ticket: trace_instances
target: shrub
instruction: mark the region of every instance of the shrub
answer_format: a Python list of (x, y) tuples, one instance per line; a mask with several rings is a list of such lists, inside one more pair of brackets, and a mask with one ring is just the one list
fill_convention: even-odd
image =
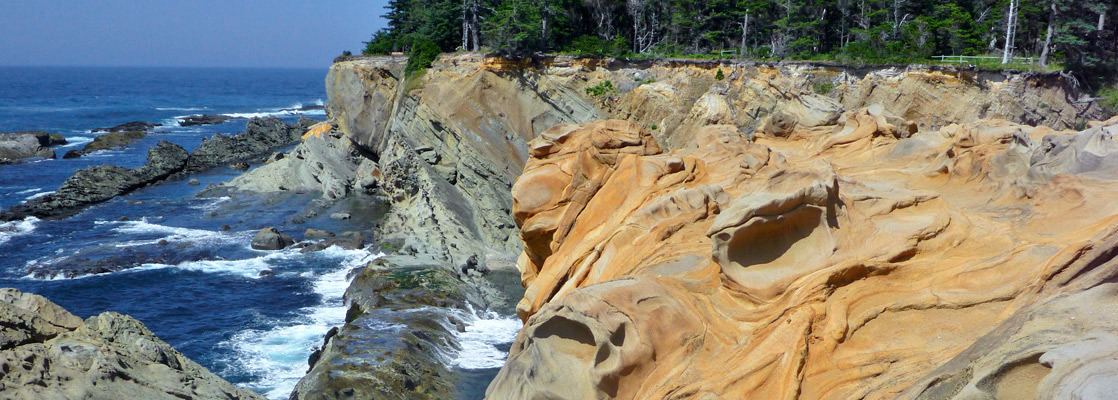
[(615, 92), (615, 89), (611, 81), (607, 80), (596, 85), (592, 87), (586, 88), (586, 94), (596, 97), (600, 97)]
[(818, 94), (825, 95), (832, 91), (836, 86), (832, 83), (828, 82), (817, 83), (813, 84), (814, 92)]
[(417, 41), (412, 47), (408, 53), (408, 61), (405, 68), (405, 73), (410, 75), (417, 71), (424, 70), (430, 67), (433, 61), (438, 58), (440, 51), (437, 45), (431, 41)]
[(1105, 112), (1112, 114), (1118, 114), (1118, 88), (1114, 87), (1107, 87), (1099, 90), (1097, 95), (1100, 106), (1104, 109)]
[(718, 69), (715, 76), (715, 79), (719, 81), (723, 80), (725, 78), (722, 70), (720, 69)]
[(385, 29), (375, 33), (369, 42), (363, 42), (367, 45), (363, 51), (363, 55), (387, 55), (393, 50), (393, 41)]

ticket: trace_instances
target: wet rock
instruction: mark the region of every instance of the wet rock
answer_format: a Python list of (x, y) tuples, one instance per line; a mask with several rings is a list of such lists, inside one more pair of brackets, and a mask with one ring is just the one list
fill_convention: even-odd
[(231, 226), (226, 224), (227, 225), (222, 225), (220, 229), (223, 231), (228, 231), (232, 229), (232, 227)]
[(351, 215), (348, 213), (332, 213), (330, 216), (331, 219), (340, 220), (345, 220), (350, 219)]
[(201, 115), (193, 115), (182, 118), (179, 119), (179, 125), (185, 127), (189, 126), (210, 125), (222, 124), (234, 118), (225, 115), (215, 114), (205, 114)]
[(165, 141), (160, 141), (156, 146), (149, 150), (146, 163), (140, 168), (128, 169), (112, 165), (102, 165), (79, 170), (66, 180), (55, 193), (38, 198), (0, 213), (0, 220), (22, 219), (27, 216), (33, 216), (41, 218), (61, 218), (72, 215), (90, 205), (102, 202), (164, 179), (182, 170), (186, 166), (188, 154), (181, 146)]
[(0, 398), (23, 399), (58, 398), (125, 399), (154, 398), (237, 399), (264, 399), (260, 395), (234, 386), (192, 361), (158, 338), (138, 321), (130, 317), (111, 312), (102, 313), (84, 321), (40, 296), (11, 289), (0, 290), (0, 347)]
[(197, 179), (193, 178), (188, 181), (188, 183), (189, 185), (196, 186), (200, 185), (200, 181)]
[(156, 244), (159, 246), (165, 246), (169, 245), (169, 241), (165, 240), (166, 239), (162, 239)]
[(295, 244), (295, 240), (291, 236), (281, 233), (275, 227), (267, 227), (260, 230), (254, 237), (251, 243), (251, 248), (258, 250), (280, 250)]
[(258, 277), (267, 277), (274, 276), (276, 275), (274, 271), (269, 269), (263, 269), (265, 270), (261, 270), (258, 274)]
[(250, 167), (251, 166), (247, 163), (243, 162), (238, 162), (231, 164), (229, 167), (234, 170), (241, 171), (247, 171)]
[(162, 124), (154, 123), (143, 121), (134, 121), (111, 127), (93, 129), (92, 133), (111, 132), (119, 132), (132, 131), (145, 132), (154, 130), (154, 128), (162, 126)]

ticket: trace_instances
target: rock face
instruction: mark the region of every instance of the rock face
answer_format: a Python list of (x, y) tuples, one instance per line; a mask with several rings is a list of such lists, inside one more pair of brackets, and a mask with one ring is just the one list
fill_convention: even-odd
[(55, 152), (49, 148), (57, 143), (52, 142), (50, 133), (39, 131), (29, 131), (25, 132), (0, 133), (0, 164), (5, 164), (28, 158), (55, 158)]
[(138, 321), (128, 316), (107, 312), (84, 321), (40, 296), (9, 289), (0, 289), (0, 347), (0, 397), (18, 399), (49, 398), (128, 399), (263, 399), (253, 392), (235, 387), (184, 356), (154, 335)]
[(190, 155), (181, 147), (166, 141), (161, 141), (149, 151), (145, 165), (139, 168), (128, 169), (112, 165), (102, 165), (80, 170), (64, 182), (58, 190), (49, 195), (37, 198), (25, 204), (14, 206), (9, 211), (0, 212), (0, 220), (13, 220), (33, 216), (41, 218), (61, 218), (72, 215), (91, 205), (102, 202), (164, 179), (183, 170)]
[(528, 291), (516, 310), (527, 322), (486, 397), (497, 399), (562, 397), (587, 398), (1066, 398), (1109, 394), (1118, 299), (1118, 207), (1111, 200), (1118, 189), (1118, 117), (1077, 133), (987, 119), (914, 132), (912, 123), (878, 105), (842, 113), (835, 125), (795, 126), (784, 134), (750, 140), (734, 126), (714, 125), (695, 130), (689, 147), (664, 153), (649, 132), (630, 122), (612, 121), (554, 127), (531, 143), (532, 157), (513, 188), (514, 212), (525, 245), (518, 265)]
[(375, 186), (375, 182), (363, 187), (356, 179), (358, 170), (366, 159), (361, 150), (351, 141), (347, 139), (331, 125), (326, 123), (320, 123), (310, 127), (301, 137), (303, 141), (289, 154), (270, 162), (254, 171), (230, 181), (226, 185), (242, 190), (255, 192), (298, 191), (320, 191), (327, 199), (340, 199), (351, 193), (364, 192)]

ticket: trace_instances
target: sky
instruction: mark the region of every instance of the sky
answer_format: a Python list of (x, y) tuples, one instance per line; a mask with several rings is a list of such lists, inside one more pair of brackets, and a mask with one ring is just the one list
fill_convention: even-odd
[(346, 49), (358, 54), (371, 34), (385, 25), (382, 17), (386, 0), (10, 0), (0, 0), (0, 66), (168, 66), (191, 67), (328, 67), (334, 58)]

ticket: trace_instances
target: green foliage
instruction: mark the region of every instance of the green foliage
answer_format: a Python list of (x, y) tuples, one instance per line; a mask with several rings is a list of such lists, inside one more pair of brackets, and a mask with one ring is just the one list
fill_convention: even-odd
[(616, 93), (616, 90), (611, 81), (607, 80), (607, 81), (602, 82), (595, 86), (586, 88), (586, 94), (595, 97), (599, 97), (604, 96), (610, 94)]
[(1112, 115), (1118, 114), (1118, 87), (1106, 87), (1099, 90), (1097, 94), (1099, 105), (1108, 113)]
[(658, 129), (658, 125), (656, 124), (652, 124), (650, 129), (654, 131)]
[(821, 95), (825, 95), (831, 92), (835, 87), (834, 83), (828, 82), (821, 82), (813, 84), (813, 88), (814, 92)]
[(344, 50), (342, 54), (342, 56), (347, 57), (352, 56), (352, 52), (348, 50)]
[[(389, 0), (385, 17), (389, 25), (366, 42), (365, 54), (387, 54), (394, 51), (410, 52), (415, 43), (433, 42), (440, 51), (454, 51), (469, 42), (506, 55), (527, 55), (558, 51), (579, 56), (648, 58), (669, 57), (717, 59), (730, 55), (750, 60), (828, 60), (858, 64), (929, 63), (933, 55), (999, 55), (1005, 44), (1008, 2), (997, 0), (630, 0)], [(1089, 88), (1102, 87), (1105, 80), (1118, 78), (1118, 7), (1110, 0), (1022, 0), (1017, 17), (1017, 32), (1011, 45), (1014, 57), (1038, 57), (1050, 24), (1054, 29), (1049, 62), (1072, 69)], [(1032, 67), (1003, 65), (997, 59), (983, 68), (1028, 68)], [(1096, 26), (1101, 14), (1108, 23), (1101, 30)]]
[(725, 77), (722, 70), (720, 69), (718, 69), (715, 76), (715, 79), (719, 81), (723, 80)]
[(408, 53), (408, 61), (405, 68), (405, 73), (411, 75), (417, 71), (424, 70), (430, 67), (433, 61), (438, 58), (440, 53), (439, 49), (435, 43), (431, 41), (423, 41), (415, 44)]

